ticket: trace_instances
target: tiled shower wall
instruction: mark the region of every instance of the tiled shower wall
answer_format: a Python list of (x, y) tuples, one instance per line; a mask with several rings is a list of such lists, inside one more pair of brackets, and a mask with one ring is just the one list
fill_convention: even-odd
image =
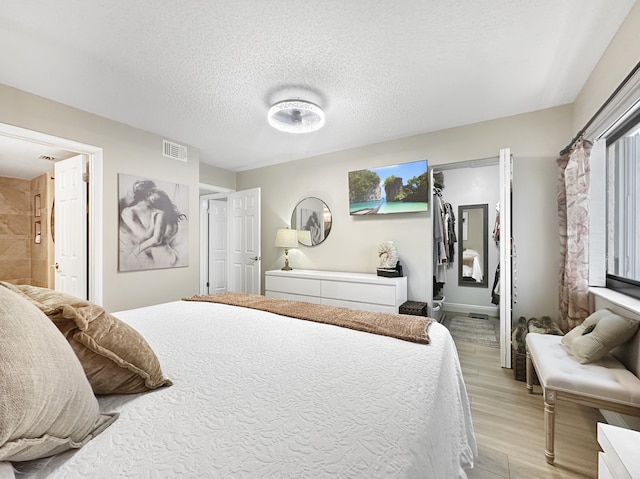
[[(49, 205), (48, 194), (48, 174), (44, 174), (31, 180), (0, 177), (0, 280), (18, 284), (30, 284), (36, 286), (47, 287), (49, 283), (49, 248), (50, 236), (48, 232)], [(34, 198), (36, 194), (41, 194), (41, 217), (35, 217)], [(36, 221), (40, 221), (42, 242), (38, 245), (34, 242)]]

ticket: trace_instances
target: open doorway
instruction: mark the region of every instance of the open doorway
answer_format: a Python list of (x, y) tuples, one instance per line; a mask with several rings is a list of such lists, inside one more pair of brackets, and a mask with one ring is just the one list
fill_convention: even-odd
[(512, 320), (511, 267), (511, 157), (509, 149), (502, 149), (499, 157), (433, 166), (434, 273), (433, 292), (433, 304), (439, 308), (440, 320), (451, 330), (456, 330), (461, 341), (474, 342), (500, 349), (500, 362), (502, 367), (511, 368), (510, 341)]
[(261, 294), (261, 194), (260, 187), (241, 191), (235, 191), (225, 188), (200, 184), (200, 294), (207, 294), (225, 291), (232, 291), (256, 294)]
[[(31, 130), (0, 123), (0, 137), (5, 143), (5, 153), (9, 150), (8, 143), (13, 144), (16, 149), (9, 154), (0, 154), (0, 176), (16, 175), (16, 166), (27, 170), (27, 163), (32, 163), (31, 168), (38, 168), (38, 163), (28, 161), (33, 150), (55, 152), (54, 154), (44, 155), (56, 159), (55, 155), (68, 158), (73, 156), (84, 155), (90, 175), (86, 178), (89, 182), (88, 197), (88, 220), (86, 258), (87, 268), (85, 273), (88, 286), (84, 295), (88, 299), (100, 305), (103, 298), (102, 269), (102, 162), (103, 156), (101, 148)], [(33, 237), (34, 244), (38, 237), (35, 205), (37, 201), (34, 194), (34, 208), (29, 210), (29, 219), (20, 220), (29, 224), (29, 238)], [(45, 218), (41, 214), (46, 213), (47, 228), (51, 228), (51, 211), (45, 211), (42, 205), (43, 197), (40, 195), (40, 232), (42, 236)], [(55, 257), (48, 257), (48, 268), (55, 268)], [(31, 169), (32, 173), (22, 173), (38, 176), (39, 172)], [(40, 166), (43, 174), (49, 174), (44, 166)], [(52, 159), (39, 159), (51, 163)], [(22, 148), (23, 156), (19, 155)], [(58, 222), (64, 220), (59, 217)]]
[(434, 297), (443, 302), (444, 310), (462, 317), (484, 317), (495, 318), (499, 317), (499, 306), (492, 301), (491, 292), (497, 267), (500, 259), (499, 244), (495, 231), (497, 218), (497, 209), (500, 198), (499, 175), (499, 159), (497, 157), (484, 160), (474, 160), (458, 163), (434, 166), (434, 177), (438, 178), (434, 184), (434, 195), (438, 195), (439, 203), (447, 206), (443, 216), (447, 221), (447, 260), (437, 272), (437, 279), (434, 283)]
[(228, 282), (228, 222), (227, 213), (228, 209), (227, 202), (228, 195), (234, 191), (230, 189), (209, 184), (200, 184), (200, 256), (201, 260), (200, 275), (200, 294), (209, 294), (226, 291)]

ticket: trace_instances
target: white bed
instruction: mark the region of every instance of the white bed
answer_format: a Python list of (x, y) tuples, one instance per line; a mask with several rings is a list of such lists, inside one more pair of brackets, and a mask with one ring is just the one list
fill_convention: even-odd
[(198, 478), (466, 478), (464, 468), (471, 467), (477, 453), (469, 405), (455, 346), (446, 328), (435, 322), (429, 326), (430, 344), (425, 345), (329, 325), (285, 317), (261, 311), (211, 303), (178, 301), (113, 314), (141, 333), (159, 357), (164, 374), (175, 384), (143, 394), (99, 396), (100, 410), (121, 412), (119, 419), (80, 449), (30, 463), (14, 463), (18, 477), (77, 478)]

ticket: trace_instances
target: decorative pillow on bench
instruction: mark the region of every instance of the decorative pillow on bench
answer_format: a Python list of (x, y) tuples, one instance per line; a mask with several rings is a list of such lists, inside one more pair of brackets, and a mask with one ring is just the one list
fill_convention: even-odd
[(620, 316), (607, 309), (601, 309), (591, 314), (584, 322), (567, 333), (561, 341), (568, 351), (583, 364), (595, 361), (603, 357), (613, 349), (629, 340), (636, 332), (640, 325), (640, 321)]

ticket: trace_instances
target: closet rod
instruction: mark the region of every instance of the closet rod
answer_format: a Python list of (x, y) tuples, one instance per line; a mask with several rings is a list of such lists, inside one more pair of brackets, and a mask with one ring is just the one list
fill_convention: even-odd
[(559, 152), (560, 156), (566, 155), (577, 141), (583, 136), (587, 129), (597, 118), (602, 112), (613, 100), (623, 87), (624, 87), (640, 68), (640, 63), (639, 61), (631, 71), (602, 105), (564, 149)]

